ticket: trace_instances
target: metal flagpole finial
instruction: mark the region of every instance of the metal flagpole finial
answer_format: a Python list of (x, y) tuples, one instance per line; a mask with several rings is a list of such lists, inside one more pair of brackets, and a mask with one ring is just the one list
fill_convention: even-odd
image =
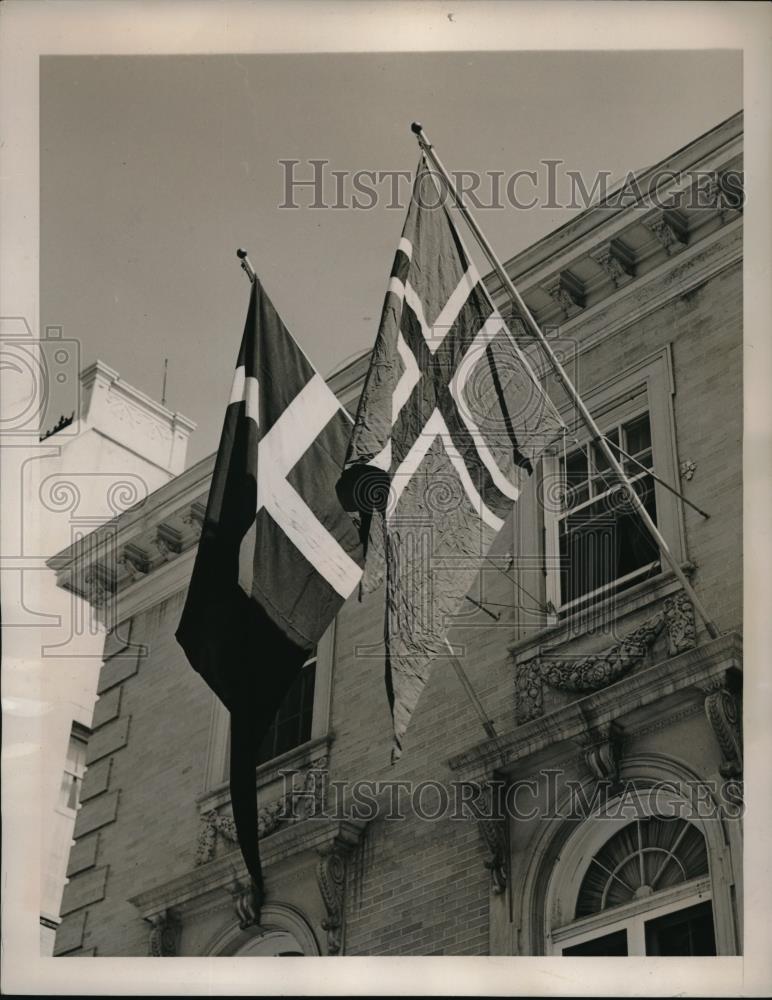
[(411, 124), (411, 130), (417, 138), (419, 145), (423, 150), (427, 150), (431, 148), (431, 144), (423, 130), (423, 125), (419, 122), (416, 121)]
[(248, 256), (248, 251), (239, 247), (236, 252), (236, 253), (241, 262), (241, 266), (247, 275), (250, 281), (254, 281), (256, 276)]

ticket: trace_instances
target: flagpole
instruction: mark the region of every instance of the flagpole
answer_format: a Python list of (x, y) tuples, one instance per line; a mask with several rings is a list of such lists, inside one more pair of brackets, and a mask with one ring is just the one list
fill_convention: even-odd
[(667, 543), (649, 514), (622, 467), (554, 352), (551, 346), (499, 259), (458, 192), (450, 176), (436, 153), (421, 124), (415, 121), (411, 126), (420, 146), (444, 180), (456, 204), (502, 284), (509, 294), (525, 324), (536, 338), (547, 356), (557, 379), (578, 411), (594, 442), (602, 451), (611, 468), (625, 486), (630, 500), (659, 549), (705, 624), (707, 631), (712, 638), (718, 638), (720, 632), (697, 595)]
[(256, 275), (249, 259), (247, 250), (240, 248), (235, 252), (241, 263), (241, 267), (245, 272), (251, 282), (255, 282)]

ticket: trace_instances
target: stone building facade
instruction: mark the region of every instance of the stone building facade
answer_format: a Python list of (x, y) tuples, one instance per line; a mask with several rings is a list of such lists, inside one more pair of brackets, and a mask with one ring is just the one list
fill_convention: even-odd
[[(672, 575), (620, 505), (584, 432), (547, 374), (545, 384), (572, 431), (538, 467), (449, 635), (497, 732), (495, 741), (485, 735), (453, 671), (439, 663), (414, 715), (401, 761), (389, 766), (390, 722), (383, 684), (382, 593), (348, 601), (308, 664), (313, 676), (283, 719), (257, 776), (266, 895), (258, 915), (234, 839), (227, 784), (228, 717), (187, 663), (174, 638), (195, 553), (213, 460), (203, 460), (126, 513), (52, 559), (61, 586), (91, 598), (110, 627), (56, 946), (57, 955), (344, 955), (739, 954), (742, 949), (741, 537), (742, 205), (737, 193), (742, 161), (742, 119), (737, 115), (637, 177), (641, 192), (660, 185), (657, 203), (634, 204), (631, 197), (594, 206), (506, 263), (507, 269), (554, 343), (604, 432), (636, 460), (628, 465), (662, 532), (719, 626), (720, 637), (711, 638)], [(343, 402), (354, 406), (367, 359), (363, 357), (328, 379)], [(490, 288), (504, 310), (505, 299), (492, 278)], [(667, 483), (710, 517), (682, 502)]]

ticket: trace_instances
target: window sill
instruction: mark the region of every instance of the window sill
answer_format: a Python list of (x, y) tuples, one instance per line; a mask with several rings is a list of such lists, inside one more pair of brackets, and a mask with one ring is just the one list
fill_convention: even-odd
[[(681, 584), (670, 569), (618, 593), (611, 593), (601, 601), (581, 608), (554, 623), (545, 626), (512, 642), (508, 647), (510, 654), (520, 660), (527, 659), (529, 651), (538, 654), (549, 651), (544, 647), (548, 642), (550, 649), (590, 633), (594, 622), (610, 620), (612, 608), (614, 621), (620, 621), (634, 612), (657, 602), (681, 588)], [(685, 561), (680, 564), (687, 578), (694, 573), (695, 567), (693, 563)]]
[[(291, 750), (256, 767), (256, 786), (259, 791), (282, 779), (282, 772), (300, 771), (308, 768), (315, 763), (319, 766), (325, 766), (329, 752), (329, 748), (334, 740), (334, 733), (329, 732), (323, 736), (310, 740)], [(207, 813), (217, 809), (230, 802), (230, 783), (226, 780), (196, 799), (200, 814)]]

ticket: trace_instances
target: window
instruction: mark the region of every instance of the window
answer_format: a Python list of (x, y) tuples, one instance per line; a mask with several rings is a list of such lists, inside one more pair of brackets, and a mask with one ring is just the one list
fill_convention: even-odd
[[(552, 610), (548, 623), (577, 614), (583, 616), (611, 596), (622, 593), (668, 569), (628, 495), (570, 405), (561, 408), (561, 416), (578, 437), (547, 451), (524, 503), (516, 505), (516, 544), (521, 556), (518, 583)], [(603, 435), (637, 461), (617, 455), (626, 473), (675, 557), (682, 562), (686, 559), (683, 509), (677, 497), (650, 474), (678, 489), (679, 482), (673, 402), (674, 390), (669, 347), (664, 348), (582, 394)], [(534, 551), (541, 551), (541, 559), (527, 559)]]
[(582, 880), (577, 897), (574, 922), (554, 932), (555, 952), (567, 956), (674, 955), (684, 956), (717, 954), (706, 842), (696, 826), (680, 818), (654, 815), (634, 820), (617, 831), (592, 857)]
[[(567, 612), (613, 586), (618, 591), (660, 570), (659, 550), (643, 523), (621, 481), (611, 469), (601, 449), (595, 443), (583, 445), (560, 459), (560, 477), (563, 485), (561, 511), (558, 516), (560, 611)], [(618, 446), (634, 460), (622, 459), (624, 470), (655, 523), (657, 516), (654, 480), (642, 467), (653, 469), (651, 431), (648, 411), (607, 428), (604, 433), (613, 446)]]
[[(309, 657), (289, 691), (273, 723), (264, 739), (259, 752), (258, 764), (262, 765), (308, 743), (310, 753), (315, 741), (327, 738), (329, 730), (330, 704), (335, 629), (333, 624), (321, 638), (314, 653)], [(210, 809), (213, 801), (208, 794), (226, 792), (229, 776), (230, 728), (230, 716), (224, 705), (212, 694), (212, 713), (202, 802)]]
[(315, 650), (311, 657), (307, 660), (287, 694), (274, 721), (261, 744), (258, 757), (258, 764), (264, 763), (308, 741), (311, 737), (316, 673), (317, 655)]
[(87, 736), (77, 732), (75, 723), (69, 741), (64, 769), (58, 799), (58, 809), (65, 811), (75, 812), (78, 807), (80, 789), (85, 771)]

